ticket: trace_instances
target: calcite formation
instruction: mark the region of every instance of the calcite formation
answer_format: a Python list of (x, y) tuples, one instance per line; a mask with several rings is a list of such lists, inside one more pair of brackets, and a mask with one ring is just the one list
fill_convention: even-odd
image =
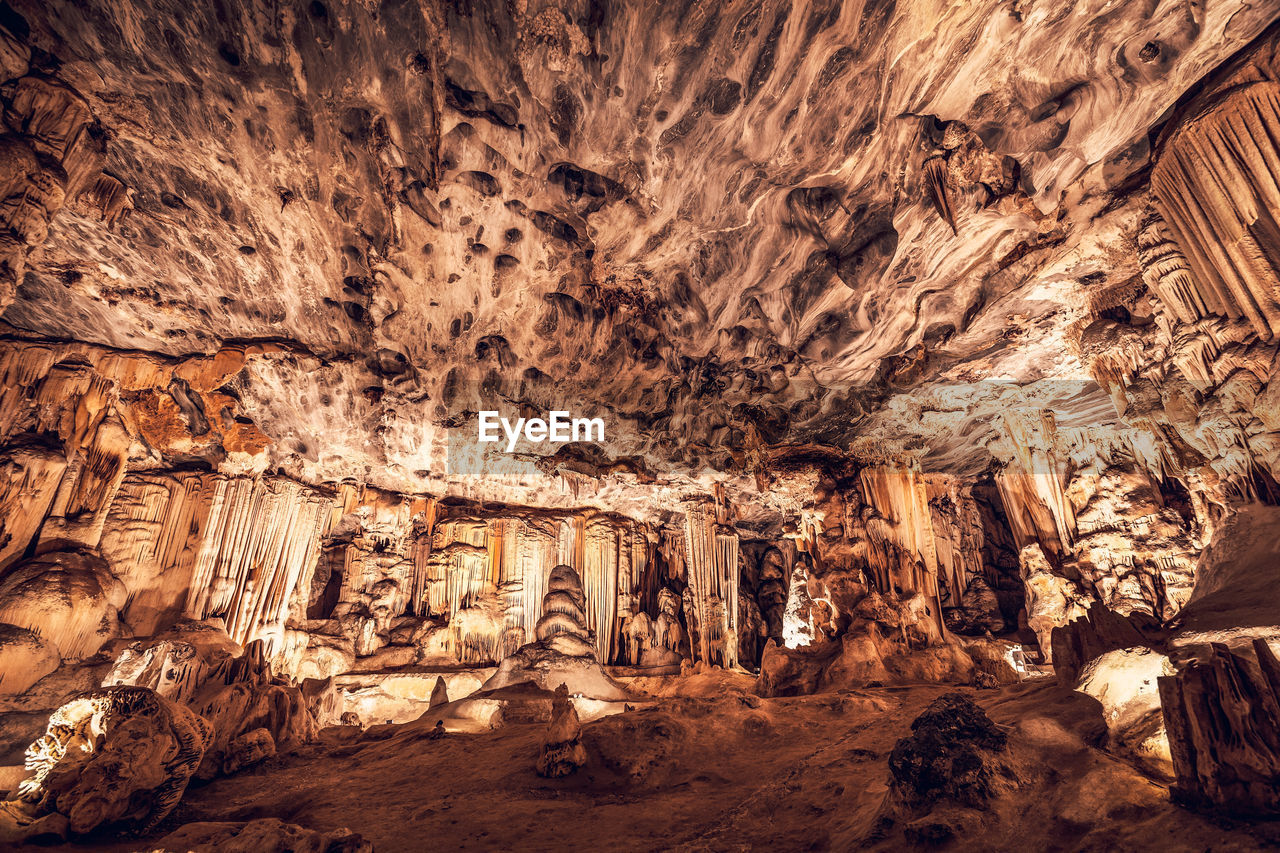
[(1189, 802), (1222, 807), (1244, 815), (1273, 815), (1280, 812), (1276, 781), (1280, 778), (1280, 740), (1277, 736), (1280, 723), (1280, 664), (1266, 641), (1255, 640), (1249, 653), (1237, 653), (1215, 643), (1205, 660), (1194, 662), (1175, 675), (1162, 676), (1159, 681), (1160, 695), (1177, 782), (1177, 793)]
[(555, 691), (551, 720), (539, 753), (536, 769), (540, 776), (558, 778), (573, 774), (586, 763), (586, 752), (580, 741), (581, 727), (577, 712), (570, 699), (567, 685), (561, 684)]
[(249, 645), (242, 656), (231, 660), (210, 678), (190, 700), (190, 706), (212, 726), (212, 737), (195, 775), (206, 780), (220, 773), (231, 773), (316, 738), (318, 726), (313, 706), (303, 689), (285, 679), (273, 678), (267, 667), (263, 641), (257, 640)]
[(0, 827), (7, 841), (21, 841), (25, 836), (43, 834), (56, 815), (72, 833), (83, 834), (105, 825), (124, 823), (146, 830), (155, 826), (176, 806), (210, 743), (211, 730), (207, 720), (143, 687), (111, 687), (78, 696), (51, 715), (47, 732), (27, 749), (26, 766), (31, 775), (21, 783), (19, 799), (3, 803)]
[(587, 600), (581, 580), (570, 566), (560, 565), (551, 570), (542, 604), (542, 616), (535, 627), (535, 640), (521, 647), (500, 663), (496, 672), (481, 687), (482, 692), (528, 682), (548, 691), (564, 688), (575, 695), (610, 701), (626, 699), (626, 693), (601, 669), (591, 634), (587, 628), (585, 610)]
[[(0, 753), (54, 715), (16, 835), (155, 824), (190, 775), (235, 787), (315, 759), (433, 743), (430, 761), (458, 759), (444, 728), (500, 739), (552, 716), (538, 771), (554, 777), (580, 768), (598, 714), (624, 715), (597, 732), (644, 731), (676, 791), (713, 777), (672, 767), (698, 714), (763, 741), (834, 694), (891, 728), (959, 684), (1000, 713), (1027, 718), (1017, 750), (1058, 749), (1090, 779), (1111, 773), (1090, 750), (1100, 742), (1206, 808), (1273, 811), (1274, 661), (1280, 630), (1266, 603), (1280, 471), (1280, 13), (1272, 3), (739, 0), (724, 3), (466, 2), (11, 0), (0, 5)], [(972, 812), (992, 797), (1005, 744), (982, 710), (950, 695), (889, 760), (903, 836), (847, 826), (810, 839), (774, 833), (752, 844), (788, 848), (936, 842), (979, 825), (929, 816), (940, 797)], [(173, 845), (365, 845), (359, 833), (251, 820), (239, 813), (170, 835)], [(640, 752), (574, 776), (581, 789), (650, 784)], [(663, 847), (734, 848), (742, 808)], [(537, 428), (570, 418), (601, 429), (563, 441)], [(1053, 826), (1080, 826), (1099, 809), (1066, 803)], [(481, 441), (483, 424), (525, 423), (512, 441)], [(985, 744), (971, 754), (940, 742), (962, 730)], [(775, 758), (801, 766), (823, 751), (778, 749)], [(99, 797), (105, 767), (129, 780)], [(1075, 729), (1054, 714), (1088, 715)]]

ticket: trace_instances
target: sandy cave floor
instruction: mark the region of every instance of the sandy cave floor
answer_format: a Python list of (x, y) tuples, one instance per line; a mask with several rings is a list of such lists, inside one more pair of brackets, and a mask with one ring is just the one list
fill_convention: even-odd
[[(666, 684), (655, 705), (587, 724), (582, 732), (590, 764), (564, 781), (539, 778), (532, 770), (545, 725), (530, 722), (477, 734), (455, 733), (435, 741), (426, 736), (434, 720), (378, 728), (370, 740), (342, 745), (317, 744), (231, 777), (192, 789), (154, 837), (192, 821), (245, 821), (269, 816), (323, 831), (345, 826), (366, 836), (379, 852), (427, 850), (793, 850), (904, 849), (903, 825), (876, 827), (887, 789), (889, 752), (927, 703), (953, 688), (934, 685), (888, 687), (792, 698), (760, 699), (748, 693), (749, 679), (718, 673)], [(1168, 788), (1090, 743), (1103, 735), (1100, 711), (1093, 700), (1045, 681), (970, 694), (1011, 734), (1010, 760), (1021, 783), (993, 801), (988, 812), (934, 813), (957, 830), (950, 850), (1108, 850), (1223, 851), (1268, 849), (1280, 845), (1280, 825), (1217, 822), (1169, 803)], [(147, 838), (59, 848), (117, 851), (146, 849)]]

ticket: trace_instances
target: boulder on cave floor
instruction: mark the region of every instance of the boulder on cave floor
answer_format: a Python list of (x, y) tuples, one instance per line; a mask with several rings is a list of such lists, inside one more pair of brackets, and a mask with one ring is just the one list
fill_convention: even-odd
[(27, 748), (26, 765), (31, 775), (20, 784), (18, 797), (0, 806), (0, 840), (12, 843), (47, 834), (59, 826), (74, 834), (84, 834), (105, 826), (146, 831), (160, 822), (176, 806), (212, 740), (208, 721), (147, 688), (126, 686), (100, 689), (74, 698), (50, 716), (46, 733)]
[(898, 741), (889, 758), (893, 795), (903, 804), (912, 809), (926, 807), (940, 800), (952, 800), (971, 807), (980, 808), (990, 799), (999, 783), (1003, 768), (997, 757), (1006, 750), (1008, 736), (972, 699), (961, 693), (949, 693), (932, 702), (911, 724), (912, 735)]

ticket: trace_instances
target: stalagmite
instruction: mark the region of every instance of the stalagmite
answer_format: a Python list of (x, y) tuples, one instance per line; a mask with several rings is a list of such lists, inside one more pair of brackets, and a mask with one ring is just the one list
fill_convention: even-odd
[(229, 774), (285, 750), (315, 740), (318, 730), (318, 722), (302, 689), (288, 680), (273, 676), (269, 670), (263, 640), (256, 640), (245, 647), (244, 654), (226, 662), (191, 699), (191, 708), (212, 725), (212, 735), (196, 773), (198, 778), (209, 779), (219, 774)]
[(627, 695), (604, 671), (596, 655), (595, 635), (586, 626), (587, 601), (580, 577), (572, 567), (562, 564), (553, 568), (547, 579), (547, 590), (541, 606), (542, 614), (535, 628), (535, 639), (501, 661), (496, 672), (482, 685), (481, 692), (496, 690), (529, 681), (547, 691), (554, 685), (568, 684), (574, 694), (606, 701), (619, 701)]
[(433, 687), (429, 701), (429, 708), (434, 708), (441, 705), (447, 704), (449, 700), (447, 686), (442, 676), (438, 676), (434, 687)]
[(586, 752), (580, 741), (581, 729), (579, 718), (570, 698), (567, 686), (563, 683), (555, 689), (551, 720), (541, 746), (536, 768), (538, 775), (551, 778), (563, 777), (573, 774), (586, 763)]

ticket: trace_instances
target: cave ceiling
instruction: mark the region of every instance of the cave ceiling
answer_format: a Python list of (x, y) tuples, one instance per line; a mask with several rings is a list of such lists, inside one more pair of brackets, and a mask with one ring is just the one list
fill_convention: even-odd
[[(1051, 410), (1061, 424), (1101, 425), (1116, 417), (1110, 399), (1092, 381), (1071, 338), (1093, 298), (1140, 275), (1133, 243), (1144, 216), (1152, 146), (1187, 90), (1262, 33), (1275, 15), (1265, 3), (1089, 0), (666, 3), (168, 2), (18, 0), (4, 13), (37, 49), (30, 63), (73, 87), (89, 104), (107, 172), (125, 185), (132, 210), (111, 222), (77, 204), (57, 214), (2, 317), (10, 336), (84, 342), (181, 358), (246, 343), (257, 353), (221, 389), (273, 444), (259, 464), (314, 484), (351, 478), (410, 493), (466, 484), (467, 465), (446, 469), (458, 442), (474, 442), (474, 413), (496, 400), (527, 412), (563, 408), (607, 415), (610, 441), (594, 455), (510, 464), (512, 483), (528, 486), (554, 466), (670, 486), (670, 491), (737, 478), (812, 453), (911, 457), (934, 469), (976, 475), (1001, 456), (1000, 414), (1020, 405)], [(514, 486), (491, 496), (529, 497)]]

